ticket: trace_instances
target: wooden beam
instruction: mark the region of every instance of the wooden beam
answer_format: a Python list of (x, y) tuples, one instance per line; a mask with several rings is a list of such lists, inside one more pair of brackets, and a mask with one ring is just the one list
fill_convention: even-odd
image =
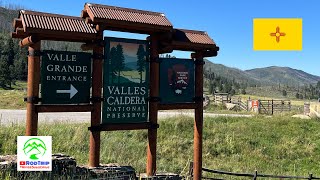
[(98, 47), (98, 45), (93, 43), (85, 43), (87, 44), (82, 44), (81, 47), (82, 50), (85, 51), (93, 50), (94, 48)]
[(217, 56), (218, 52), (216, 51), (206, 51), (202, 53), (203, 55), (203, 57), (213, 57)]
[(12, 38), (22, 39), (27, 37), (29, 35), (25, 34), (17, 34), (16, 32), (12, 32), (11, 35)]
[(82, 10), (81, 13), (80, 17), (84, 19), (84, 18), (89, 17), (87, 10)]
[(169, 32), (162, 33), (158, 35), (160, 43), (161, 42), (163, 42), (171, 44), (171, 43), (173, 39), (173, 33), (172, 32), (173, 30)]
[[(103, 81), (102, 77), (103, 75), (103, 57), (96, 56), (93, 60), (92, 67), (92, 97), (101, 97), (102, 93), (102, 89)], [(100, 147), (101, 143), (100, 136), (100, 132), (92, 132), (91, 130), (90, 134), (89, 157), (89, 167), (98, 167), (100, 164)], [(91, 112), (91, 126), (99, 126), (101, 123), (101, 102), (99, 101), (95, 101), (97, 102), (93, 102), (93, 109)], [(104, 47), (100, 46), (101, 47), (95, 47), (93, 50), (93, 54), (103, 54)], [(97, 35), (96, 40), (103, 40), (103, 31), (98, 31)]]
[[(159, 97), (159, 86), (160, 82), (159, 71), (159, 65), (160, 64), (155, 61), (159, 58), (158, 49), (158, 41), (157, 36), (154, 34), (150, 36), (150, 70), (149, 74), (150, 80), (150, 97)], [(148, 177), (149, 176), (154, 176), (156, 173), (156, 159), (157, 153), (157, 129), (149, 129), (148, 132), (148, 137), (147, 158), (147, 166), (146, 168)], [(149, 121), (154, 124), (157, 124), (158, 120), (158, 106), (159, 102), (155, 101), (150, 101), (149, 104)]]
[(201, 51), (212, 50), (216, 51), (217, 48), (215, 44), (201, 44), (188, 42), (174, 41), (173, 40), (172, 45), (174, 49), (174, 50), (189, 51)]
[(97, 24), (99, 23), (95, 23), (94, 19), (95, 21), (95, 19), (93, 14), (88, 5), (86, 4), (84, 8), (87, 12), (89, 17), (90, 17), (90, 18), (92, 22), (92, 23)]
[[(28, 68), (27, 89), (27, 97), (32, 99), (32, 98), (40, 96), (39, 95), (40, 71), (40, 56), (33, 56), (29, 55), (28, 58)], [(27, 101), (27, 105), (26, 126), (26, 131), (25, 135), (28, 136), (35, 136), (37, 135), (38, 127), (38, 114), (35, 107), (36, 102), (31, 101)], [(36, 51), (40, 51), (41, 49), (41, 41), (39, 41), (35, 43), (30, 45), (28, 50), (30, 54)]]
[(19, 28), (23, 28), (22, 20), (17, 18), (15, 18), (13, 22), (13, 27), (14, 29)]
[(195, 103), (180, 103), (182, 104), (178, 103), (180, 104), (159, 104), (158, 107), (159, 110), (167, 110), (182, 109), (195, 109), (197, 108), (197, 104)]
[(20, 47), (23, 47), (32, 45), (38, 42), (39, 41), (41, 40), (36, 36), (32, 35), (32, 36), (27, 37), (20, 41), (19, 43)]
[(25, 33), (23, 28), (16, 28), (16, 31), (14, 31), (18, 34), (24, 34)]
[(68, 37), (67, 35), (65, 36), (56, 36), (49, 34), (39, 34), (39, 38), (42, 40), (45, 40), (60, 41), (77, 42), (85, 42), (93, 40), (95, 38), (89, 38), (73, 37)]
[(173, 31), (173, 27), (171, 26), (162, 26), (149, 24), (145, 24), (133, 22), (129, 22), (116, 20), (109, 20), (102, 18), (96, 18), (93, 21), (94, 24), (98, 23), (107, 24), (106, 29), (107, 30), (113, 30), (127, 32), (136, 33), (147, 34), (151, 34), (157, 32), (171, 32)]
[(25, 32), (29, 34), (36, 34), (42, 37), (49, 37), (53, 38), (56, 37), (56, 38), (61, 40), (62, 38), (64, 41), (68, 41), (71, 39), (72, 41), (77, 40), (77, 42), (85, 42), (91, 40), (96, 39), (96, 33), (88, 33), (76, 32), (58, 31), (46, 30), (48, 29), (31, 28), (29, 27), (28, 29), (27, 27)]
[(172, 53), (173, 52), (173, 48), (170, 44), (170, 46), (167, 46), (163, 48), (158, 49), (158, 53), (161, 54), (168, 53)]
[[(213, 50), (208, 50), (210, 51), (203, 51), (202, 53), (203, 57), (213, 57), (217, 56), (218, 52)], [(191, 58), (196, 58), (196, 53), (192, 53), (191, 56)], [(219, 49), (218, 46), (217, 48)]]
[[(193, 179), (196, 180), (201, 180), (202, 178), (202, 151), (203, 143), (202, 145), (203, 137), (203, 101), (198, 100), (196, 103), (197, 104), (197, 108), (195, 109), (194, 130), (194, 158), (193, 163), (194, 161), (193, 172), (194, 174)], [(195, 67), (195, 96), (201, 98), (199, 97), (203, 97), (203, 64), (201, 63), (197, 63)], [(196, 52), (196, 60), (199, 61), (203, 61), (203, 57), (201, 52)]]
[(92, 24), (93, 22), (90, 17), (85, 17), (85, 22), (88, 24)]
[(106, 30), (105, 29), (105, 25), (101, 24), (97, 24), (96, 26), (95, 24), (95, 28), (97, 32), (102, 31)]
[(36, 105), (36, 111), (40, 113), (51, 112), (89, 112), (93, 110), (93, 106), (91, 105)]
[(146, 123), (129, 123), (111, 124), (103, 124), (95, 126), (92, 126), (88, 128), (89, 130), (93, 132), (108, 131), (126, 130), (134, 130), (151, 129), (156, 128), (158, 127), (157, 123), (156, 126), (149, 122), (144, 122)]

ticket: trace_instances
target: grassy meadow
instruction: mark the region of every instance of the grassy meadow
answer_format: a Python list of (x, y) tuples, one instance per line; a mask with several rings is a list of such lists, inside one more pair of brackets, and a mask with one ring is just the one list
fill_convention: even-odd
[(25, 109), (26, 107), (26, 105), (24, 101), (24, 97), (26, 97), (26, 82), (17, 81), (16, 83), (12, 85), (11, 89), (7, 88), (8, 89), (4, 89), (0, 87), (0, 98), (1, 96), (0, 105), (0, 109)]
[[(297, 175), (306, 176), (311, 173), (318, 177), (320, 176), (320, 123), (317, 119), (305, 120), (297, 119), (284, 116), (277, 116), (269, 117), (258, 116), (251, 118), (232, 118), (228, 117), (210, 118), (205, 118), (204, 122), (203, 145), (203, 167), (236, 172), (248, 172), (253, 173), (256, 169), (259, 173), (285, 175)], [(186, 175), (188, 170), (189, 164), (193, 156), (193, 119), (189, 117), (180, 116), (182, 117), (161, 120), (158, 132), (158, 150), (157, 159), (158, 172), (173, 172)], [(147, 134), (146, 130), (133, 131), (101, 132), (101, 163), (118, 163), (122, 165), (132, 165), (138, 172), (145, 172), (146, 158)], [(86, 164), (88, 160), (89, 144), (89, 133), (87, 129), (88, 124), (71, 124), (58, 123), (54, 124), (39, 124), (39, 135), (51, 135), (53, 138), (53, 153), (64, 153), (73, 156), (77, 159), (78, 164)], [(0, 155), (16, 153), (16, 136), (24, 134), (25, 126), (12, 125), (0, 128)]]

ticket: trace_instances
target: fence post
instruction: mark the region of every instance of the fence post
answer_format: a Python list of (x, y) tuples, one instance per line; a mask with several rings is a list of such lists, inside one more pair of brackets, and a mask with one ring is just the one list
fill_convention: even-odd
[(272, 106), (271, 104), (272, 110), (272, 116), (274, 112), (274, 103), (272, 98)]
[(193, 174), (193, 162), (190, 162), (189, 171), (189, 175), (192, 180)]
[(288, 104), (289, 102), (289, 111), (291, 111), (291, 101), (289, 100)]
[(312, 180), (313, 178), (313, 174), (311, 172), (309, 175), (309, 178), (307, 179)]
[(258, 175), (257, 170), (256, 170), (254, 174), (253, 180), (256, 180)]

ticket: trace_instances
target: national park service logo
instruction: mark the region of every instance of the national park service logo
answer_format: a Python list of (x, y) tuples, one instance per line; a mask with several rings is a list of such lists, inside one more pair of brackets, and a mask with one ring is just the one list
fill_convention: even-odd
[(183, 64), (177, 64), (168, 69), (168, 83), (174, 92), (175, 95), (182, 95), (184, 90), (185, 91), (188, 87), (189, 83), (189, 71), (187, 67)]

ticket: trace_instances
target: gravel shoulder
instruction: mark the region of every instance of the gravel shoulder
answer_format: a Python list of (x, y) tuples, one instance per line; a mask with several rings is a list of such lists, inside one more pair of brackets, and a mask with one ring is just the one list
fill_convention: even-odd
[[(39, 123), (55, 123), (59, 122), (74, 123), (89, 123), (90, 121), (90, 112), (64, 112), (62, 113), (39, 113)], [(4, 125), (17, 124), (25, 124), (26, 112), (26, 110), (16, 110), (0, 109), (0, 126)], [(194, 113), (190, 111), (162, 111), (158, 113), (158, 118), (161, 119), (169, 118), (183, 115), (193, 117)], [(217, 117), (221, 116), (236, 117), (253, 117), (253, 115), (237, 114), (222, 114), (208, 113), (204, 113), (204, 117)]]

